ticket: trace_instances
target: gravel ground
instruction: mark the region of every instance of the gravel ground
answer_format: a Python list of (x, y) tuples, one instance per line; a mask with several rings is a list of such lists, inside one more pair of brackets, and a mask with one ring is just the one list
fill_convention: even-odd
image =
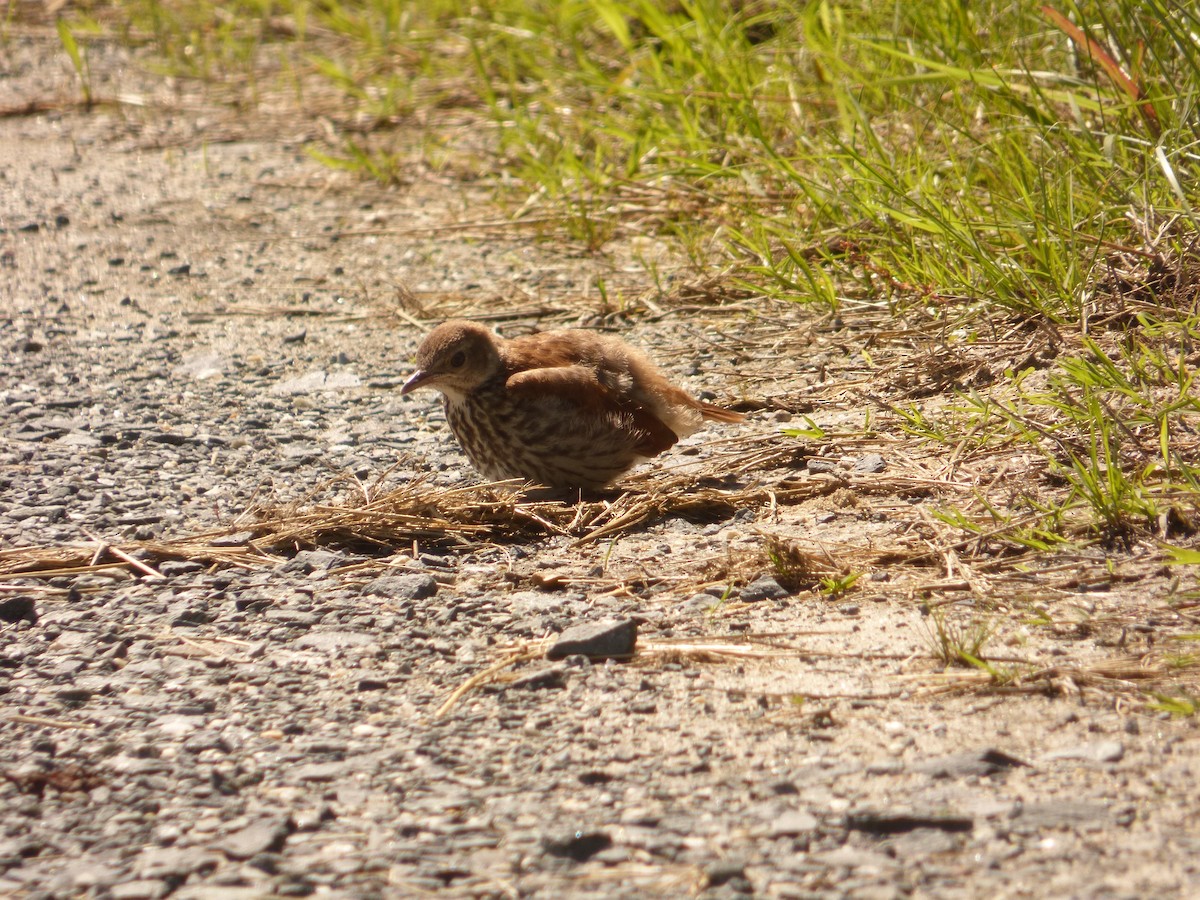
[[(371, 556), (333, 547), (289, 553), (256, 567), (213, 567), (182, 559), (75, 574), (0, 581), (0, 896), (235, 899), (266, 896), (667, 897), (1180, 897), (1200, 891), (1200, 837), (1194, 823), (1196, 729), (1069, 685), (1052, 698), (921, 692), (907, 678), (931, 670), (920, 603), (889, 587), (884, 564), (846, 602), (788, 593), (762, 568), (729, 598), (695, 590), (713, 566), (757, 558), (764, 529), (836, 545), (882, 543), (921, 498), (890, 497), (869, 508), (828, 498), (774, 511), (749, 507), (722, 521), (659, 520), (595, 547), (556, 537), (473, 546), (403, 546)], [(400, 191), (358, 184), (320, 168), (288, 141), (233, 128), (200, 105), (50, 112), (0, 119), (0, 546), (14, 548), (151, 539), (236, 528), (247, 508), (304, 499), (339, 476), (395, 486), (419, 476), (449, 487), (475, 478), (449, 441), (435, 398), (397, 396), (421, 332), (412, 313), (457, 309), (576, 309), (585, 324), (602, 310), (587, 287), (619, 263), (580, 256), (512, 232), (473, 238), (439, 226), (490, 218), (487, 194), (418, 168)], [(780, 376), (777, 360), (739, 359), (727, 320), (665, 318), (626, 329), (687, 385), (729, 402), (756, 384), (801, 403), (823, 363), (818, 352)], [(667, 657), (625, 664), (578, 652), (513, 665), (514, 680), (470, 692), (438, 717), (451, 693), (522, 642), (605, 621), (622, 627), (581, 639), (659, 641), (783, 633), (807, 652), (780, 659)], [(13, 38), (0, 105), (65, 97), (72, 84), (45, 40)], [(1063, 598), (1098, 615), (1161, 595), (1165, 579), (1157, 573), (1120, 590)], [(765, 413), (739, 429), (703, 433), (661, 465), (708, 460), (727, 436), (775, 433)], [(1099, 639), (1029, 636), (1022, 648), (1089, 661), (1114, 654)], [(93, 59), (101, 92), (132, 83), (156, 98), (111, 48)], [(801, 310), (781, 312), (769, 325), (801, 332), (810, 325)], [(872, 457), (828, 454), (830, 465), (875, 470)], [(730, 371), (775, 371), (746, 388)], [(821, 422), (862, 415), (848, 399)]]

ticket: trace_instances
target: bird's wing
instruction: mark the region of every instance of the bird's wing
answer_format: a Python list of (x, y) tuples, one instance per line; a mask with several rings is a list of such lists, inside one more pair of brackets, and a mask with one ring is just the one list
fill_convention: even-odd
[(678, 440), (676, 433), (660, 419), (645, 408), (599, 381), (594, 369), (579, 364), (520, 370), (508, 377), (505, 388), (515, 396), (521, 397), (523, 407), (543, 410), (546, 415), (578, 415), (580, 431), (597, 432), (613, 428), (623, 429), (629, 433), (632, 450), (641, 456), (652, 457), (673, 446)]

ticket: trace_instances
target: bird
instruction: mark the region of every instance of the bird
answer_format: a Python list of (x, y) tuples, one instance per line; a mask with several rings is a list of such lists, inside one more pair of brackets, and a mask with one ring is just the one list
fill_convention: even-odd
[(640, 462), (660, 454), (707, 422), (739, 423), (744, 415), (694, 398), (671, 382), (644, 353), (618, 338), (580, 329), (539, 332), (508, 339), (475, 322), (454, 318), (437, 326), (424, 338), (417, 351), (415, 372), (402, 385), (401, 396), (426, 387), (441, 392), (448, 423), (464, 453), (478, 472), (490, 481), (521, 479), (553, 488), (596, 490), (605, 488)]

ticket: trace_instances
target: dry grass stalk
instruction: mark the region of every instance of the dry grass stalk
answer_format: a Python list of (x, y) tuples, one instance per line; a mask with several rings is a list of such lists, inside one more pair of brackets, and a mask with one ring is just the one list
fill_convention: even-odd
[(19, 714), (6, 715), (6, 720), (17, 723), (67, 730), (88, 730), (95, 726), (90, 723), (79, 723), (43, 717)]
[[(624, 662), (651, 666), (674, 662), (708, 663), (713, 664), (751, 659), (797, 659), (815, 656), (849, 656), (853, 654), (833, 654), (810, 651), (779, 642), (783, 638), (792, 638), (805, 634), (826, 634), (831, 632), (813, 631), (734, 636), (706, 639), (638, 640), (634, 654)], [(550, 639), (513, 642), (500, 649), (504, 657), (460, 684), (434, 713), (435, 719), (444, 716), (468, 693), (485, 685), (515, 680), (517, 676), (507, 670), (522, 663), (542, 659), (551, 643)]]
[(525, 644), (521, 649), (508, 653), (504, 658), (473, 676), (456, 688), (434, 714), (434, 718), (440, 718), (447, 714), (463, 696), (475, 689), (491, 682), (500, 680), (501, 673), (513, 666), (523, 662), (535, 660), (544, 656), (546, 641)]
[[(40, 578), (135, 571), (140, 574), (162, 577), (160, 573), (146, 563), (146, 558), (159, 561), (175, 559), (197, 561), (215, 565), (255, 566), (276, 561), (252, 545), (224, 546), (213, 542), (229, 536), (230, 531), (222, 530), (172, 539), (111, 543), (103, 541), (67, 543), (49, 546), (19, 547), (0, 550), (0, 580)], [(115, 561), (102, 561), (106, 555), (114, 557)]]
[(1152, 683), (1178, 677), (1182, 667), (1169, 665), (1163, 660), (1144, 657), (1123, 657), (1073, 665), (1056, 665), (1024, 671), (1016, 670), (991, 671), (977, 670), (958, 672), (931, 673), (922, 677), (939, 682), (922, 690), (922, 694), (935, 694), (973, 690), (994, 693), (1022, 694), (1037, 693), (1076, 695), (1086, 688), (1115, 693), (1141, 693)]
[[(771, 510), (846, 489), (860, 493), (912, 495), (940, 487), (970, 487), (928, 478), (922, 473), (861, 477), (851, 476), (793, 477), (802, 455), (801, 445), (771, 433), (713, 443), (717, 452), (704, 465), (690, 461), (672, 468), (647, 470), (624, 481), (620, 493), (576, 500), (548, 499), (515, 481), (444, 489), (417, 479), (378, 496), (357, 483), (353, 497), (321, 498), (331, 487), (345, 485), (347, 478), (325, 485), (304, 503), (250, 509), (227, 529), (167, 540), (74, 543), (43, 547), (21, 547), (0, 551), (0, 579), (43, 578), (122, 571), (138, 576), (162, 577), (152, 562), (173, 559), (250, 567), (276, 564), (272, 550), (283, 554), (320, 546), (341, 546), (389, 552), (417, 541), (465, 545), (556, 535), (575, 537), (577, 546), (599, 541), (671, 515), (702, 521), (718, 521), (746, 508)], [(229, 542), (230, 535), (247, 532), (243, 542)], [(771, 484), (762, 479), (766, 472), (776, 473)]]

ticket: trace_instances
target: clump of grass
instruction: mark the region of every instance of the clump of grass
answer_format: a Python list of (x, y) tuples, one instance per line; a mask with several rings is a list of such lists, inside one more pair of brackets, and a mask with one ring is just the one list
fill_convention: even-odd
[(934, 658), (945, 666), (974, 668), (992, 671), (992, 667), (987, 663), (984, 652), (986, 646), (995, 634), (997, 625), (984, 619), (972, 618), (964, 623), (950, 619), (942, 608), (930, 612), (926, 626), (926, 642)]
[(71, 63), (79, 80), (85, 105), (91, 107), (93, 100), (92, 81), (90, 63), (87, 53), (86, 46), (82, 46), (76, 37), (75, 32), (67, 21), (60, 18), (56, 24), (59, 40)]
[(804, 549), (796, 543), (778, 535), (768, 535), (764, 543), (764, 549), (777, 581), (788, 590), (794, 592), (816, 588), (824, 595), (833, 596), (849, 590), (859, 578), (861, 573), (851, 572), (824, 554), (820, 554)]
[(828, 599), (833, 599), (839, 597), (852, 589), (861, 577), (862, 572), (851, 572), (840, 575), (820, 578), (819, 589), (822, 596)]
[(1155, 699), (1147, 704), (1148, 708), (1160, 712), (1164, 712), (1175, 718), (1193, 718), (1200, 709), (1200, 705), (1196, 698), (1186, 693), (1171, 694), (1159, 692), (1154, 692), (1150, 695)]

